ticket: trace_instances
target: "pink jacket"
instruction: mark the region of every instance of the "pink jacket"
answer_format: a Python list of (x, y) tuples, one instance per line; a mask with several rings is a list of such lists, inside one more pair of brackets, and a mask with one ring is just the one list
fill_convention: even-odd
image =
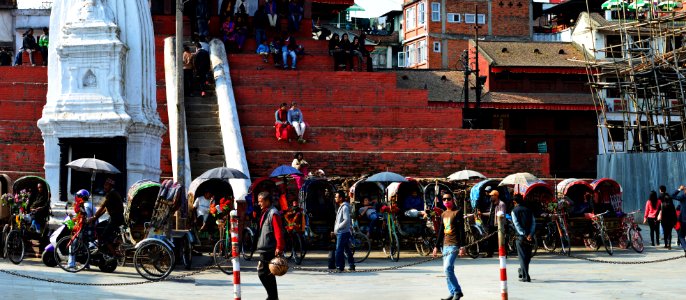
[(661, 200), (658, 199), (655, 207), (652, 207), (649, 200), (646, 203), (644, 218), (657, 218), (658, 213), (661, 206)]

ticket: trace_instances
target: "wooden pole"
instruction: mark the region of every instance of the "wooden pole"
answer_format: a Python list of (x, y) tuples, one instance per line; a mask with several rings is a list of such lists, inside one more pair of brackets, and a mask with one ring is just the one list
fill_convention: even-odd
[[(178, 120), (178, 136), (177, 141), (178, 145), (177, 164), (177, 180), (185, 189), (189, 188), (185, 186), (186, 180), (185, 172), (186, 160), (186, 129), (184, 95), (185, 95), (183, 81), (184, 83), (183, 72), (183, 0), (176, 0), (176, 26), (175, 39), (176, 77)], [(176, 229), (185, 228), (185, 220), (181, 218), (181, 214), (177, 210), (176, 217)]]

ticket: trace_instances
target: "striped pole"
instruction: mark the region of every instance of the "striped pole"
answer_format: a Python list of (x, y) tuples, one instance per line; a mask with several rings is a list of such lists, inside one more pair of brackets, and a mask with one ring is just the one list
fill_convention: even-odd
[(241, 300), (240, 272), (239, 249), (238, 226), (238, 214), (236, 210), (232, 210), (230, 213), (230, 226), (231, 244), (232, 256), (233, 276), (234, 290), (233, 292), (234, 300)]
[(506, 244), (505, 229), (505, 217), (503, 212), (497, 212), (498, 222), (498, 240), (499, 248), (498, 248), (500, 268), (500, 277), (501, 299), (503, 300), (508, 300), (507, 281), (506, 258), (505, 242)]

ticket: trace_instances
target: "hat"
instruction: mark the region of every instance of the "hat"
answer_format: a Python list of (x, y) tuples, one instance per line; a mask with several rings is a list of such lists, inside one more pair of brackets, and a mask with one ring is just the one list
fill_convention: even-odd
[(499, 196), (499, 192), (496, 190), (491, 191), (488, 195), (491, 196), (496, 195), (494, 196)]

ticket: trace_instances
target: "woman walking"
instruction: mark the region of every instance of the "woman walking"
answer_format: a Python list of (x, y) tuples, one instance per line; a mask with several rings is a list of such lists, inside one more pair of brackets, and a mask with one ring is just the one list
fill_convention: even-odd
[(651, 191), (649, 197), (649, 198), (646, 202), (644, 218), (644, 224), (648, 223), (650, 230), (650, 237), (652, 246), (660, 246), (659, 235), (659, 230), (660, 222), (656, 219), (661, 209), (661, 201), (659, 200), (655, 191)]

